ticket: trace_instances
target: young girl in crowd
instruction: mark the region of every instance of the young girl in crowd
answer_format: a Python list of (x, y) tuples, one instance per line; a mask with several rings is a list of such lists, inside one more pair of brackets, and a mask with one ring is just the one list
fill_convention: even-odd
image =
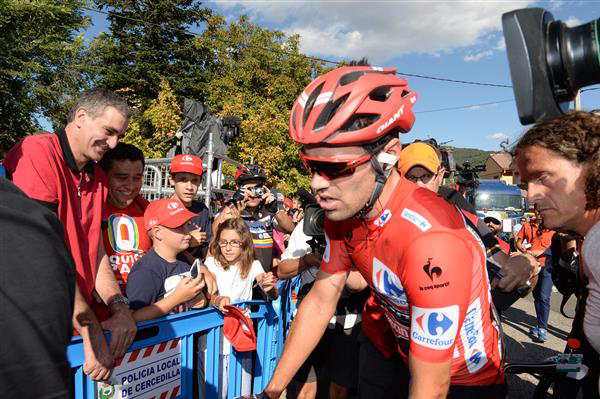
[[(206, 267), (216, 276), (218, 291), (218, 296), (211, 299), (211, 304), (226, 312), (225, 306), (233, 302), (251, 300), (253, 289), (256, 285), (260, 287), (267, 298), (272, 299), (277, 297), (276, 279), (271, 272), (265, 273), (259, 261), (255, 259), (254, 245), (251, 234), (245, 222), (240, 218), (231, 218), (223, 222), (218, 228), (214, 237), (209, 246), (209, 256), (205, 262)], [(219, 390), (222, 398), (227, 398), (228, 366), (229, 362), (230, 344), (225, 337), (222, 337), (221, 360), (221, 386)], [(251, 390), (252, 361), (251, 352), (240, 353), (242, 366), (242, 394), (249, 394)]]

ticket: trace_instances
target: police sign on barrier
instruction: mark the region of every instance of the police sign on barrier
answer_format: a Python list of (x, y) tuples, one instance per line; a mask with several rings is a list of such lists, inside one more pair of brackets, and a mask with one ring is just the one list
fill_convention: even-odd
[[(194, 345), (194, 335), (200, 333), (206, 334), (208, 343), (206, 353), (205, 376), (206, 399), (218, 399), (219, 395), (219, 343), (223, 322), (223, 315), (213, 307), (201, 310), (193, 310), (138, 324), (138, 334), (128, 353), (116, 362), (110, 380), (106, 383), (95, 383), (83, 373), (84, 351), (81, 337), (74, 337), (67, 350), (74, 377), (75, 399), (114, 399), (118, 398), (133, 399), (175, 399), (192, 397), (197, 378), (194, 372), (194, 360), (197, 349)], [(282, 344), (280, 299), (272, 302), (251, 301), (235, 305), (250, 307), (251, 316), (257, 323), (257, 349), (255, 353), (253, 380), (253, 392), (260, 392), (269, 381), (281, 352)], [(241, 382), (241, 368), (237, 366), (237, 352), (233, 351), (230, 357), (230, 372), (228, 397), (233, 398), (240, 392)]]
[[(97, 384), (98, 399), (123, 399), (127, 398), (148, 399), (155, 397), (176, 397), (180, 391), (181, 377), (181, 342), (179, 338), (126, 353), (124, 357), (117, 360), (109, 381)], [(109, 396), (107, 392), (113, 392)]]

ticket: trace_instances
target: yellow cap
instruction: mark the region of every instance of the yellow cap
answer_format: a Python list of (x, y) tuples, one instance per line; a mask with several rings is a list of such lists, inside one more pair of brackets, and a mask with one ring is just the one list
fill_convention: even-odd
[(436, 173), (441, 165), (441, 161), (437, 153), (433, 147), (428, 144), (419, 142), (408, 145), (401, 151), (398, 164), (398, 168), (404, 176), (413, 166), (421, 166), (427, 169), (432, 173)]

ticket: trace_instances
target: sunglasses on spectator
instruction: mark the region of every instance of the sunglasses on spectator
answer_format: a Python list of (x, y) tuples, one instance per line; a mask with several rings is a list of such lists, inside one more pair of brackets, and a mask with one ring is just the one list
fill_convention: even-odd
[(225, 240), (220, 240), (216, 243), (220, 246), (218, 247), (223, 247), (223, 248), (229, 245), (234, 248), (239, 248), (242, 246), (242, 242), (238, 240), (233, 240), (229, 241)]
[(312, 157), (305, 154), (303, 150), (300, 150), (300, 157), (307, 170), (312, 174), (318, 174), (327, 180), (332, 180), (341, 177), (352, 175), (357, 167), (370, 161), (372, 154), (365, 154), (357, 158), (351, 159), (323, 158)]
[(408, 174), (404, 177), (414, 183), (416, 183), (420, 181), (424, 184), (428, 184), (431, 180), (434, 177), (438, 174), (437, 172), (434, 174), (428, 173), (420, 176), (416, 176)]

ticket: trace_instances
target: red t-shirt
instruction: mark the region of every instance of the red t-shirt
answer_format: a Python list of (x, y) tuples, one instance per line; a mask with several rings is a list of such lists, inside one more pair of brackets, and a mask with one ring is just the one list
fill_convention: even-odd
[(110, 263), (123, 294), (126, 292), (126, 284), (128, 276), (135, 261), (142, 257), (152, 246), (152, 242), (148, 236), (144, 226), (143, 215), (148, 203), (143, 197), (139, 196), (126, 208), (116, 208), (108, 201), (105, 214), (103, 218), (103, 238), (104, 244)]
[[(101, 230), (101, 221), (107, 193), (105, 174), (95, 162), (89, 162), (82, 171), (78, 171), (64, 131), (53, 134), (42, 134), (26, 137), (12, 148), (5, 157), (4, 164), (14, 183), (31, 198), (42, 202), (55, 211), (65, 228), (65, 239), (75, 262), (77, 273), (77, 281), (81, 292), (87, 302), (91, 303), (97, 268), (97, 259)], [(35, 252), (35, 243), (29, 243), (32, 247)]]
[(401, 181), (396, 187), (391, 199), (382, 212), (370, 222), (354, 219), (336, 223), (326, 220), (325, 225), (327, 245), (320, 270), (328, 273), (341, 273), (356, 268), (368, 282), (374, 294), (366, 306), (382, 306), (389, 327), (384, 328), (380, 322), (372, 320), (362, 327), (369, 338), (375, 337), (375, 346), (385, 346), (390, 337), (385, 335), (387, 328), (391, 327), (401, 353), (408, 354), (430, 362), (443, 362), (452, 358), (451, 385), (485, 385), (501, 382), (503, 378), (498, 331), (490, 313), (490, 298), (485, 249), (479, 237), (456, 208), (432, 192)]
[(532, 245), (527, 251), (544, 251), (542, 254), (537, 256), (538, 261), (540, 262), (541, 266), (545, 266), (546, 259), (550, 254), (550, 249), (552, 242), (552, 238), (555, 232), (552, 230), (545, 229), (538, 235), (540, 229), (538, 225), (533, 225), (528, 222), (524, 222), (518, 236), (522, 240), (527, 240), (528, 243)]

